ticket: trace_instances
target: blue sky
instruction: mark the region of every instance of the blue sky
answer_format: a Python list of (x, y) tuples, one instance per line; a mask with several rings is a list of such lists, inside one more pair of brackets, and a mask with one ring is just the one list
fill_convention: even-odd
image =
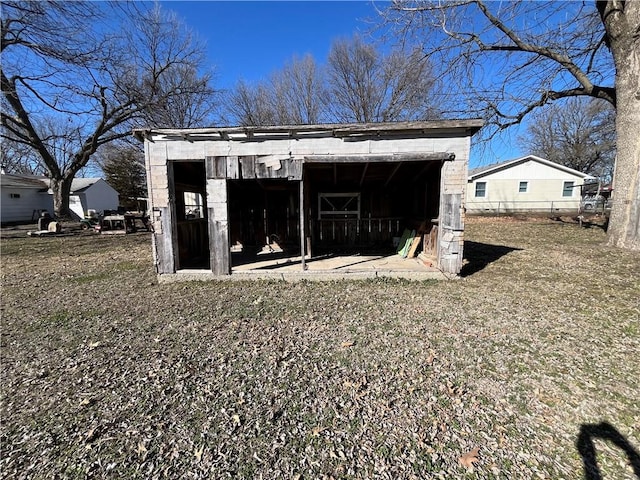
[(376, 14), (373, 4), (365, 0), (355, 1), (173, 1), (161, 2), (165, 7), (175, 12), (206, 42), (209, 60), (216, 69), (218, 87), (228, 88), (241, 78), (249, 81), (260, 80), (281, 67), (295, 55), (300, 56), (310, 52), (320, 63), (326, 58), (332, 41), (338, 37), (349, 37), (355, 33), (366, 34), (374, 25), (366, 19), (374, 19)]
[[(384, 7), (384, 2), (373, 2), (365, 0), (337, 1), (165, 1), (161, 2), (164, 7), (175, 12), (205, 42), (209, 61), (214, 69), (215, 87), (225, 89), (230, 88), (241, 78), (247, 81), (261, 80), (280, 68), (295, 55), (301, 56), (309, 52), (319, 62), (325, 62), (332, 41), (339, 37), (349, 37), (356, 33), (363, 36), (372, 35), (379, 19), (375, 6)], [(515, 158), (523, 154), (517, 147), (517, 131), (511, 130), (483, 148), (473, 148), (471, 158), (471, 167)]]

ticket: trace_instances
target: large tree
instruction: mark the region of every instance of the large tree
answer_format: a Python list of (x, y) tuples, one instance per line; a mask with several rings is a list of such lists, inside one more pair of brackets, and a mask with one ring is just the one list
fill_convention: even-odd
[(197, 74), (204, 61), (203, 49), (174, 15), (163, 12), (157, 5), (147, 10), (144, 4), (122, 3), (2, 1), (1, 85), (3, 97), (1, 119), (3, 139), (26, 146), (40, 165), (46, 169), (54, 195), (54, 211), (57, 216), (67, 216), (69, 212), (69, 196), (72, 180), (101, 146), (130, 135), (132, 125), (158, 124), (174, 126), (176, 108), (183, 103), (184, 95), (210, 95), (209, 78)]
[(607, 102), (601, 100), (572, 97), (562, 101), (558, 101), (532, 112), (530, 120), (527, 125), (527, 134), (520, 140), (527, 151), (555, 162), (594, 176), (608, 182), (612, 180), (615, 158), (615, 109)]
[(401, 30), (402, 34), (419, 40), (433, 64), (444, 66), (442, 74), (460, 100), (460, 111), (484, 115), (494, 132), (516, 124), (537, 108), (559, 99), (575, 96), (593, 97), (606, 101), (616, 108), (616, 128), (617, 158), (614, 179), (614, 198), (608, 233), (609, 244), (632, 249), (640, 249), (640, 135), (636, 132), (640, 121), (640, 2), (617, 0), (586, 2), (484, 2), (480, 0), (465, 0), (459, 1), (395, 0), (386, 12), (387, 22)]

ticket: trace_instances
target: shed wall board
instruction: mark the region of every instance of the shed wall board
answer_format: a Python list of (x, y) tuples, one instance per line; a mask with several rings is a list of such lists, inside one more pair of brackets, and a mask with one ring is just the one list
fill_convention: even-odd
[(157, 140), (151, 143), (151, 164), (161, 164), (163, 155), (165, 160), (178, 160), (203, 159), (209, 156), (238, 156), (287, 154), (295, 157), (307, 155), (388, 153), (403, 152), (454, 152), (458, 160), (468, 160), (468, 138), (422, 138), (375, 140), (355, 140), (329, 137), (329, 138), (281, 139), (272, 139), (257, 141), (206, 140), (194, 142), (183, 140), (175, 140), (169, 141)]
[(464, 199), (467, 182), (468, 160), (468, 153), (470, 146), (470, 137), (456, 139), (464, 145), (465, 154), (458, 157), (452, 162), (444, 162), (441, 171), (441, 187), (439, 211), (439, 238), (436, 251), (437, 263), (443, 272), (454, 274), (458, 274), (462, 268), (464, 235)]
[[(227, 205), (227, 181), (224, 179), (207, 179), (206, 185), (207, 199), (207, 205), (211, 206), (211, 205), (216, 203)], [(218, 219), (222, 219), (219, 217), (215, 216), (211, 218)]]
[(174, 248), (174, 244), (172, 236), (172, 217), (170, 208), (167, 207), (163, 208), (159, 208), (157, 218), (160, 225), (159, 233), (155, 230), (155, 245), (158, 258), (156, 262), (158, 273), (163, 274), (175, 273), (176, 269), (175, 256), (176, 249)]
[(240, 179), (240, 169), (239, 158), (236, 156), (226, 156), (227, 166), (227, 178), (234, 179)]
[[(211, 271), (217, 275), (225, 275), (230, 273), (231, 269), (230, 260), (229, 239), (228, 216), (228, 191), (226, 179), (207, 179), (206, 185), (208, 212), (209, 244)], [(226, 159), (224, 163), (226, 166)]]

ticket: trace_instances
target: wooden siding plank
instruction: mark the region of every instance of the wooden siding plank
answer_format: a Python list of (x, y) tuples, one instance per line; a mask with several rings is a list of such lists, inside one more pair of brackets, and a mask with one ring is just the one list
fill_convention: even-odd
[(215, 178), (220, 179), (227, 179), (227, 158), (223, 156), (217, 156), (214, 161), (215, 169), (215, 173), (214, 171)]
[(215, 157), (213, 156), (209, 156), (205, 157), (205, 175), (206, 179), (216, 178), (215, 177)]
[[(209, 221), (209, 241), (211, 264), (211, 270), (214, 275), (229, 275), (231, 271), (230, 266), (229, 233), (228, 222), (224, 221), (210, 220)], [(209, 207), (208, 212), (210, 216), (214, 215), (213, 209)]]
[(227, 179), (227, 157), (221, 156), (209, 156), (205, 158), (205, 170), (207, 179)]
[(304, 193), (304, 183), (302, 178), (299, 183), (299, 212), (300, 216), (299, 220), (300, 236), (301, 264), (301, 267), (304, 272), (307, 268), (306, 264), (305, 251), (305, 240), (306, 232), (305, 234)]
[(441, 195), (442, 209), (443, 214), (441, 220), (442, 228), (457, 231), (462, 230), (463, 223), (461, 214), (462, 196), (461, 194), (445, 194)]
[(171, 209), (168, 207), (162, 207), (157, 209), (155, 213), (159, 214), (158, 220), (161, 225), (160, 233), (154, 233), (154, 239), (157, 258), (157, 271), (161, 274), (166, 274), (175, 273), (174, 249), (172, 235)]
[(240, 172), (239, 161), (237, 156), (226, 156), (227, 166), (227, 178), (232, 179), (239, 179)]
[(255, 164), (255, 155), (246, 155), (239, 158), (241, 170), (241, 175), (240, 173), (242, 179), (256, 179)]
[(228, 221), (228, 205), (225, 201), (224, 203), (218, 202), (208, 202), (209, 210), (211, 214), (210, 219), (218, 221)]

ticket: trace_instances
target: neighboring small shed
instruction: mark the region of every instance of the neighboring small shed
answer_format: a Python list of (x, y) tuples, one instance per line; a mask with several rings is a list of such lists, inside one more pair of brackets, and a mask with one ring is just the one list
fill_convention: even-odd
[(53, 205), (51, 196), (47, 194), (48, 184), (45, 177), (40, 177), (25, 175), (3, 174), (0, 175), (0, 190), (1, 194), (0, 205), (0, 222), (3, 224), (8, 223), (35, 222), (39, 217), (41, 212), (45, 210), (52, 214), (53, 209)]
[[(51, 181), (47, 177), (28, 175), (2, 174), (0, 178), (0, 183), (2, 195), (1, 207), (2, 215), (1, 219), (2, 223), (36, 221), (41, 212), (45, 210), (53, 215), (53, 199), (52, 192), (49, 187)], [(70, 198), (70, 210), (79, 219), (84, 218), (87, 211), (91, 209), (100, 212), (107, 210), (116, 210), (118, 206), (118, 192), (101, 178), (75, 178), (72, 183)]]
[(524, 212), (546, 212), (553, 213), (575, 211), (579, 210), (581, 198), (581, 185), (592, 176), (556, 163), (533, 155), (529, 155), (516, 159), (471, 170), (468, 179), (466, 210), (467, 214), (494, 214)]
[(429, 232), (438, 225), (438, 239), (433, 246), (434, 263), (444, 272), (456, 274), (461, 270), (464, 223), (463, 204), (471, 137), (483, 125), (481, 120), (448, 120), (420, 122), (188, 129), (148, 129), (134, 131), (137, 137), (144, 140), (150, 206), (154, 230), (154, 254), (158, 273), (162, 275), (193, 269), (218, 275), (229, 275), (236, 263), (246, 261), (247, 254), (256, 255), (281, 247), (300, 256), (300, 272), (304, 272), (309, 262), (321, 255), (336, 255), (346, 252), (362, 253), (378, 249), (394, 250), (393, 245), (407, 228)]
[(104, 180), (100, 178), (75, 178), (72, 182), (71, 192), (69, 201), (70, 205), (70, 210), (80, 219), (84, 218), (89, 209), (98, 212), (102, 212), (106, 210), (117, 210), (119, 203), (118, 192)]

